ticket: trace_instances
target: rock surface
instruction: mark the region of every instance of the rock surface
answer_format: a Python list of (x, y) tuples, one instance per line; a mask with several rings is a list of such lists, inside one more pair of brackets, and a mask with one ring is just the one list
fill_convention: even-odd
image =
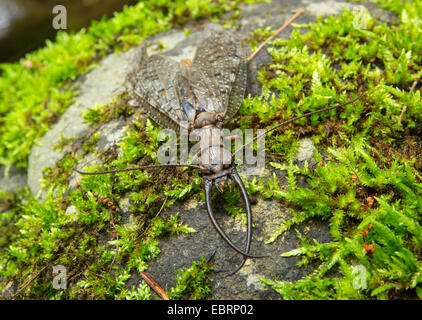
[(0, 190), (11, 192), (16, 190), (23, 189), (27, 184), (27, 174), (25, 170), (20, 170), (13, 166), (7, 171), (6, 166), (0, 166)]
[[(212, 299), (280, 299), (279, 295), (264, 286), (259, 279), (265, 277), (275, 280), (296, 281), (311, 271), (305, 268), (296, 268), (297, 258), (286, 259), (279, 257), (281, 253), (298, 247), (300, 244), (294, 231), (285, 233), (269, 246), (264, 244), (278, 227), (282, 220), (290, 217), (289, 211), (281, 201), (258, 198), (257, 204), (252, 206), (254, 224), (251, 254), (270, 254), (270, 257), (263, 259), (248, 259), (244, 267), (234, 276), (222, 279), (222, 275), (236, 268), (241, 260), (240, 255), (231, 250), (215, 231), (209, 221), (204, 204), (189, 200), (184, 203), (177, 203), (160, 215), (167, 217), (178, 212), (180, 220), (194, 228), (197, 232), (164, 239), (160, 241), (161, 254), (149, 264), (148, 274), (167, 290), (175, 284), (176, 269), (187, 268), (202, 256), (207, 257), (215, 250), (217, 251), (212, 263), (216, 271), (211, 275), (212, 285)], [(74, 104), (70, 106), (54, 127), (43, 137), (38, 145), (34, 146), (29, 161), (28, 184), (34, 195), (41, 190), (40, 182), (43, 168), (51, 166), (63, 156), (63, 151), (53, 150), (53, 146), (60, 142), (62, 137), (81, 138), (90, 131), (89, 125), (83, 123), (82, 113), (97, 104), (108, 104), (112, 98), (124, 91), (124, 80), (138, 49), (134, 48), (124, 53), (110, 55), (84, 77), (80, 84), (80, 94)], [(239, 29), (236, 34), (245, 39), (251, 31), (259, 27), (268, 27), (277, 28), (302, 7), (307, 10), (294, 22), (299, 24), (315, 21), (317, 15), (326, 14), (334, 15), (340, 13), (343, 8), (358, 10), (362, 4), (354, 4), (333, 0), (327, 1), (303, 0), (299, 1), (273, 0), (271, 4), (265, 3), (243, 6), (242, 17), (237, 23)], [(150, 38), (149, 54), (153, 53), (160, 42), (166, 46), (161, 53), (177, 59), (192, 59), (197, 44), (207, 33), (220, 27), (211, 23), (207, 23), (187, 37), (182, 30), (171, 30)], [(124, 126), (128, 123), (123, 119), (116, 119), (102, 127), (98, 145), (109, 149), (125, 135)], [(246, 226), (224, 214), (224, 208), (215, 206), (218, 219), (227, 233), (240, 247), (244, 246)], [(300, 228), (307, 236), (322, 242), (330, 241), (329, 226), (321, 223), (311, 223)], [(250, 71), (252, 78), (260, 64), (271, 59), (266, 52), (262, 51), (250, 66)], [(384, 20), (389, 20), (389, 14), (372, 4), (364, 3), (374, 17)], [(313, 146), (310, 140), (305, 140), (301, 147), (304, 151), (298, 160), (312, 160)], [(256, 83), (249, 86), (249, 92), (253, 94), (259, 93), (259, 87)], [(134, 273), (129, 284), (136, 284), (140, 277)], [(289, 26), (280, 36), (288, 37), (293, 27)], [(271, 173), (267, 170), (268, 177)]]

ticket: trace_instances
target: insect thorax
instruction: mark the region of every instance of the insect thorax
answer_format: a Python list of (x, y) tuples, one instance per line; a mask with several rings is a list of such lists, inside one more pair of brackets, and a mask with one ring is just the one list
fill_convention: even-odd
[(229, 167), (232, 163), (231, 152), (231, 138), (223, 135), (223, 130), (215, 125), (206, 125), (206, 126), (193, 130), (190, 135), (197, 138), (200, 148), (199, 152), (195, 155), (198, 162), (203, 169), (203, 173), (208, 174), (218, 173)]

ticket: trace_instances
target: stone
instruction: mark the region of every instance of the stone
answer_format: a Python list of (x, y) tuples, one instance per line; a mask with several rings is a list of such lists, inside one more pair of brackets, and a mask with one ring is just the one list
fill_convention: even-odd
[(299, 161), (310, 161), (313, 159), (315, 146), (313, 142), (310, 138), (305, 138), (300, 141), (299, 149), (298, 150), (296, 155), (296, 159)]

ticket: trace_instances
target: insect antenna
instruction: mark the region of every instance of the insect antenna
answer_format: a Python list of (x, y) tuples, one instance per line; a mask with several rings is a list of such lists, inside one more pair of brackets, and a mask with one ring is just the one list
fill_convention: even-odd
[(199, 169), (204, 169), (200, 166), (189, 164), (152, 164), (154, 165), (149, 165), (137, 167), (121, 169), (117, 169), (104, 171), (94, 172), (87, 172), (81, 171), (75, 168), (73, 169), (78, 173), (84, 175), (97, 175), (114, 173), (132, 171), (151, 168), (164, 167), (187, 167)]
[(354, 99), (348, 101), (334, 106), (328, 107), (318, 110), (306, 113), (302, 115), (294, 117), (290, 119), (276, 125), (258, 135), (249, 141), (239, 148), (233, 153), (232, 158), (233, 159), (237, 153), (250, 144), (254, 141), (260, 138), (270, 132), (280, 127), (281, 126), (300, 119), (303, 118), (316, 114), (331, 110), (337, 108), (351, 104), (360, 99), (366, 92), (366, 90), (364, 90), (359, 96)]

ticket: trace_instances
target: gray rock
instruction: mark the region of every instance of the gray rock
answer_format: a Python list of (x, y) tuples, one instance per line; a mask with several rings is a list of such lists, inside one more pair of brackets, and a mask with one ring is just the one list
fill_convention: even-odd
[(344, 10), (358, 11), (360, 8), (364, 8), (364, 5), (354, 4), (340, 1), (330, 0), (317, 2), (313, 1), (305, 1), (307, 4), (306, 9), (311, 12), (315, 15), (327, 16), (332, 15), (338, 15)]
[(62, 158), (66, 148), (60, 151), (53, 148), (62, 141), (62, 138), (73, 138), (78, 139), (88, 134), (91, 129), (88, 124), (84, 123), (83, 114), (87, 109), (98, 105), (110, 103), (111, 99), (123, 91), (124, 87), (124, 78), (127, 72), (132, 51), (129, 51), (119, 55), (112, 54), (103, 60), (98, 67), (88, 73), (80, 85), (80, 93), (75, 102), (66, 111), (60, 118), (58, 122), (41, 138), (40, 142), (33, 147), (29, 158), (28, 179), (28, 184), (32, 193), (37, 194), (41, 188), (40, 184), (42, 176), (43, 169), (49, 166), (53, 166), (56, 162)]
[(299, 161), (305, 161), (305, 160), (309, 161), (313, 159), (315, 146), (313, 142), (310, 138), (305, 138), (300, 141), (300, 145), (296, 155), (296, 159)]

